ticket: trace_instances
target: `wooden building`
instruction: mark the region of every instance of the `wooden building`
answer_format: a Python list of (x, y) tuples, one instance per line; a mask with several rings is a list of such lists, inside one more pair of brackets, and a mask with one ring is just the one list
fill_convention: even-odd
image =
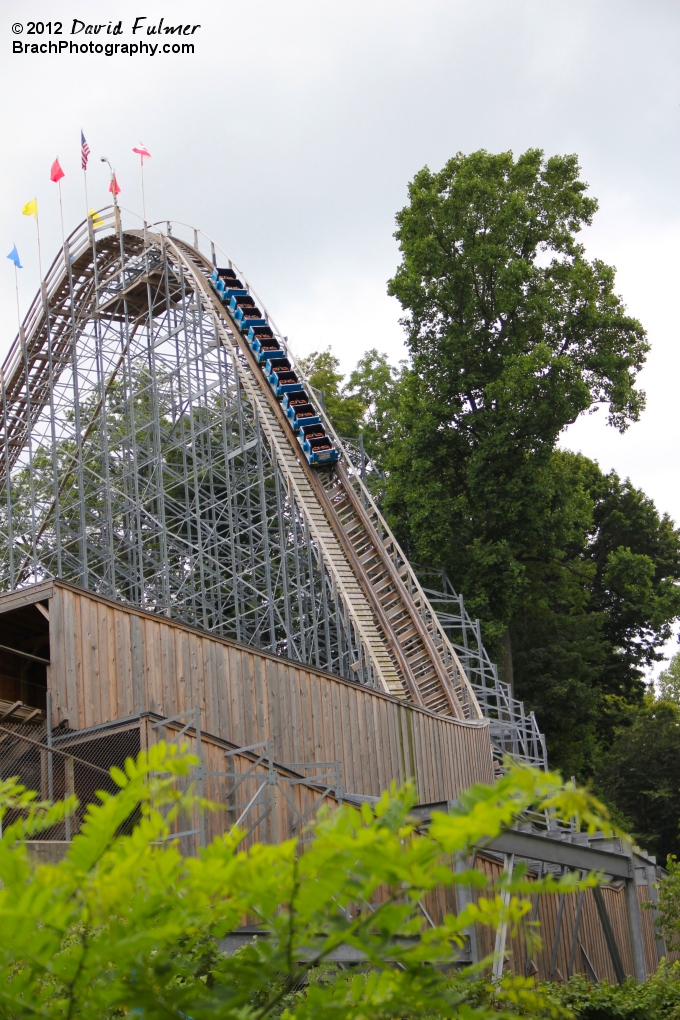
[[(446, 806), (474, 782), (493, 783), (494, 773), (488, 720), (463, 721), (434, 713), (319, 670), (209, 634), (135, 607), (116, 603), (55, 579), (0, 596), (0, 772), (6, 776), (14, 768), (49, 797), (75, 791), (84, 804), (105, 782), (107, 767), (159, 739), (187, 741), (203, 762), (194, 778), (221, 809), (184, 821), (182, 844), (188, 851), (224, 831), (239, 818), (249, 841), (301, 836), (322, 800), (375, 798), (392, 783), (414, 782), (420, 804)], [(595, 979), (617, 979), (617, 970), (590, 890), (578, 909), (574, 897), (560, 907), (557, 897), (543, 896), (533, 916), (540, 921), (544, 948), (528, 950), (527, 929), (508, 939), (506, 951), (513, 970), (560, 979), (577, 970)], [(663, 948), (655, 940), (651, 913), (630, 908), (653, 895), (649, 858), (632, 863), (627, 882), (612, 880), (601, 891), (625, 974), (652, 971)], [(427, 912), (436, 921), (457, 905), (452, 891), (441, 891), (427, 899)], [(494, 875), (503, 865), (503, 854), (479, 852), (476, 866)], [(493, 950), (489, 931), (475, 933), (480, 957)], [(79, 824), (76, 817), (65, 831), (51, 835), (67, 840)], [(29, 735), (49, 733), (48, 745)], [(15, 726), (16, 742), (6, 739)]]
[(271, 740), (276, 763), (341, 762), (344, 791), (376, 797), (393, 782), (414, 781), (421, 802), (452, 800), (473, 782), (493, 782), (492, 752), (487, 721), (461, 721), (421, 709), (377, 691), (312, 668), (220, 638), (130, 606), (113, 602), (59, 581), (48, 581), (0, 597), (0, 692), (6, 703), (19, 701), (44, 711), (50, 693), (53, 730), (66, 724), (70, 730), (81, 731), (150, 713), (157, 718), (169, 718), (198, 709), (203, 743), (213, 740), (235, 749)]

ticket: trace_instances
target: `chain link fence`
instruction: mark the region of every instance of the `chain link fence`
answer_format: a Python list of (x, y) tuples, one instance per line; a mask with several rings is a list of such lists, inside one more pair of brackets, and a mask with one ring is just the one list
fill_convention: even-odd
[[(52, 730), (44, 716), (33, 723), (0, 718), (0, 779), (5, 780), (15, 777), (28, 789), (35, 790), (42, 801), (57, 801), (74, 794), (78, 797), (78, 806), (64, 821), (32, 837), (40, 841), (68, 841), (79, 831), (87, 805), (96, 800), (96, 791), (103, 790), (113, 794), (118, 789), (108, 773), (112, 766), (123, 767), (127, 757), (136, 757), (140, 749), (140, 733), (139, 720), (115, 723), (86, 730), (72, 730), (63, 725)], [(18, 813), (9, 811), (3, 820), (5, 826), (11, 825)], [(47, 718), (49, 714), (49, 695)]]

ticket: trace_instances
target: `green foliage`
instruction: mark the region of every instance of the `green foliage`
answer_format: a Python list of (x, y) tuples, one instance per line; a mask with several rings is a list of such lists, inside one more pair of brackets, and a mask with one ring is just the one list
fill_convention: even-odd
[(661, 672), (657, 680), (657, 684), (661, 700), (670, 701), (680, 704), (680, 652), (674, 655), (667, 669)]
[[(634, 384), (649, 349), (643, 326), (626, 312), (614, 289), (614, 269), (597, 260), (587, 260), (577, 233), (591, 223), (597, 204), (586, 192), (575, 156), (546, 157), (537, 149), (515, 158), (510, 153), (457, 155), (437, 174), (424, 167), (409, 186), (409, 204), (396, 216), (402, 260), (388, 288), (404, 307), (410, 365), (393, 375), (382, 399), (377, 448), (387, 475), (383, 507), (411, 559), (444, 568), (465, 596), (469, 611), (483, 620), (485, 643), (520, 696), (535, 710), (548, 739), (550, 759), (567, 773), (591, 774), (598, 751), (621, 722), (620, 704), (640, 703), (644, 690), (643, 669), (656, 659), (680, 610), (680, 541), (672, 523), (636, 488), (583, 457), (556, 449), (561, 431), (586, 410), (607, 404), (610, 423), (622, 431), (639, 416), (645, 400)], [(360, 389), (361, 369), (356, 370), (356, 390), (368, 406), (371, 390)], [(373, 359), (373, 390), (378, 366)]]
[(617, 726), (626, 722), (625, 705), (641, 704), (643, 693), (643, 669), (660, 657), (659, 647), (671, 636), (671, 623), (680, 610), (680, 538), (668, 516), (659, 515), (651, 500), (614, 472), (604, 475), (595, 463), (579, 455), (555, 451), (551, 460), (556, 510), (545, 522), (555, 539), (553, 554), (523, 561), (526, 591), (520, 608), (510, 621), (516, 689), (536, 711), (548, 737), (551, 760), (571, 772), (590, 773), (596, 760), (598, 744), (606, 748)]
[(347, 380), (339, 370), (340, 360), (329, 351), (315, 352), (300, 360), (300, 366), (306, 377), (322, 398), (326, 414), (339, 435), (346, 438), (355, 438), (362, 433), (366, 452), (378, 467), (382, 467), (385, 453), (393, 438), (403, 365), (398, 368), (390, 365), (386, 355), (370, 348), (359, 360)]
[(474, 573), (496, 578), (488, 597), (492, 618), (506, 624), (522, 604), (526, 583), (523, 560), (552, 557), (556, 537), (549, 521), (561, 508), (559, 485), (550, 458), (562, 429), (595, 402), (609, 403), (611, 420), (622, 429), (639, 415), (642, 399), (633, 386), (648, 346), (640, 323), (628, 317), (613, 290), (613, 271), (599, 262), (587, 263), (575, 234), (591, 220), (597, 204), (585, 196), (575, 157), (555, 157), (546, 161), (539, 150), (530, 150), (515, 162), (509, 153), (496, 156), (483, 152), (453, 158), (438, 175), (422, 169), (409, 187), (410, 204), (396, 216), (402, 261), (388, 288), (403, 304), (412, 364), (401, 401), (398, 440), (389, 464), (393, 476), (387, 505), (403, 531), (431, 562), (430, 550), (444, 546), (469, 549)]
[(644, 982), (627, 981), (621, 986), (604, 983), (591, 984), (581, 975), (576, 975), (563, 985), (543, 983), (540, 987), (545, 1002), (536, 1008), (532, 1006), (528, 1014), (521, 1010), (519, 1015), (527, 1015), (547, 1020), (557, 1015), (570, 1017), (574, 1020), (678, 1020), (680, 1016), (680, 963), (668, 964), (664, 961), (654, 975)]
[(675, 854), (669, 854), (666, 861), (667, 875), (659, 884), (658, 889), (659, 894), (658, 907), (659, 913), (657, 925), (664, 938), (668, 951), (675, 951), (680, 950), (680, 865)]
[(300, 368), (312, 387), (320, 393), (324, 409), (337, 432), (341, 435), (350, 438), (357, 437), (361, 429), (361, 422), (366, 406), (360, 396), (347, 395), (340, 387), (344, 377), (339, 370), (340, 361), (328, 350), (321, 352), (314, 352), (299, 361)]
[(608, 403), (612, 422), (621, 429), (638, 417), (643, 401), (633, 385), (649, 348), (641, 324), (628, 316), (613, 289), (615, 270), (598, 261), (588, 262), (575, 235), (591, 222), (598, 203), (585, 195), (588, 186), (580, 180), (576, 156), (555, 156), (546, 160), (541, 151), (533, 148), (514, 160), (511, 153), (493, 155), (484, 151), (453, 157), (439, 174), (423, 168), (409, 186), (410, 203), (397, 216), (402, 262), (388, 287), (405, 309), (409, 344), (419, 382), (449, 426), (457, 422), (475, 447), (498, 437), (486, 454), (491, 457), (506, 448), (529, 454), (555, 441), (563, 427), (594, 402)]
[[(408, 815), (415, 799), (409, 789), (384, 795), (375, 808), (342, 808), (320, 815), (305, 851), (292, 840), (276, 846), (255, 845), (245, 853), (238, 848), (242, 835), (235, 830), (215, 841), (196, 858), (183, 859), (168, 837), (172, 821), (192, 804), (190, 794), (175, 794), (172, 778), (186, 774), (196, 759), (160, 744), (111, 772), (120, 789), (116, 796), (99, 793), (99, 803), (88, 807), (83, 827), (61, 864), (31, 867), (22, 840), (63, 815), (67, 805), (45, 806), (11, 780), (0, 787), (0, 805), (5, 822), (9, 810), (20, 819), (5, 826), (0, 846), (0, 1015), (16, 1018), (112, 1017), (141, 1014), (146, 1018), (263, 1018), (268, 1016), (362, 1018), (434, 1017), (491, 1018), (519, 1005), (528, 1012), (548, 1006), (527, 978), (507, 978), (485, 1005), (476, 985), (448, 974), (456, 947), (462, 945), (465, 928), (474, 921), (495, 927), (504, 916), (512, 929), (531, 907), (526, 893), (572, 891), (595, 881), (551, 878), (527, 885), (520, 869), (493, 887), (480, 872), (453, 872), (451, 855), (468, 853), (471, 843), (494, 836), (528, 807), (553, 808), (559, 817), (579, 816), (588, 828), (607, 824), (602, 807), (588, 793), (562, 783), (557, 775), (516, 768), (493, 787), (478, 786), (467, 792), (453, 815), (435, 815), (430, 834), (416, 833)], [(426, 892), (441, 886), (473, 882), (480, 888), (477, 902), (435, 928), (427, 927), (418, 903)], [(219, 940), (246, 920), (258, 921), (266, 933), (229, 957), (219, 950)], [(338, 971), (325, 962), (341, 944), (363, 951), (367, 964), (357, 971)], [(130, 835), (120, 835), (122, 822), (134, 815), (138, 820)], [(306, 975), (311, 979), (305, 992), (296, 992)], [(509, 904), (500, 894), (500, 887), (510, 888)]]
[(669, 854), (680, 854), (680, 706), (674, 702), (656, 701), (649, 694), (640, 707), (620, 709), (619, 717), (622, 724), (617, 727), (611, 744), (601, 758), (594, 775), (594, 787), (616, 808), (619, 818), (626, 823), (641, 846), (663, 859)]
[(370, 349), (359, 361), (347, 380), (346, 391), (359, 399), (365, 407), (361, 424), (365, 448), (368, 454), (379, 468), (383, 468), (385, 454), (393, 439), (400, 394), (400, 386), (404, 363), (397, 368), (389, 364), (387, 356), (379, 353), (376, 349)]

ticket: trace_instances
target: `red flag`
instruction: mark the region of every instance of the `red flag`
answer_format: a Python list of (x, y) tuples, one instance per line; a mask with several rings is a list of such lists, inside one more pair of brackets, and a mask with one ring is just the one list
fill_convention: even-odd
[(112, 180), (109, 186), (109, 192), (117, 196), (121, 191), (117, 181), (115, 173), (114, 174)]
[(56, 183), (65, 176), (64, 172), (61, 167), (58, 158), (53, 162), (51, 169), (50, 178), (51, 181)]
[(139, 154), (142, 162), (143, 163), (144, 158), (151, 158), (151, 155), (143, 144), (141, 142), (139, 147), (133, 147), (132, 152)]

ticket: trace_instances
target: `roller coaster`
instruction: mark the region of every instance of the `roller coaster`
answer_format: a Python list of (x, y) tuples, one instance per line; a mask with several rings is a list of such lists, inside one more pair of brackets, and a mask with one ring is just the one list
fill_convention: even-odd
[(365, 480), (371, 463), (337, 435), (286, 341), (246, 277), (210, 237), (190, 226), (165, 222), (141, 229), (123, 229), (118, 208), (107, 208), (90, 218), (70, 234), (42, 283), (2, 368), (0, 440), (0, 590), (9, 591), (53, 577), (335, 674), (472, 726), (490, 724), (497, 759), (506, 754), (545, 766), (545, 746), (535, 720), (500, 680), (482, 645), (481, 632), (446, 579), (438, 590), (406, 557), (386, 523)]
[(214, 268), (210, 278), (220, 299), (229, 306), (235, 324), (248, 339), (257, 362), (264, 370), (264, 376), (278, 398), (282, 398), (286, 416), (297, 437), (309, 464), (313, 466), (328, 466), (339, 461), (339, 452), (326, 433), (319, 412), (306, 392), (288, 357), (284, 345), (275, 336), (265, 317), (232, 268)]

